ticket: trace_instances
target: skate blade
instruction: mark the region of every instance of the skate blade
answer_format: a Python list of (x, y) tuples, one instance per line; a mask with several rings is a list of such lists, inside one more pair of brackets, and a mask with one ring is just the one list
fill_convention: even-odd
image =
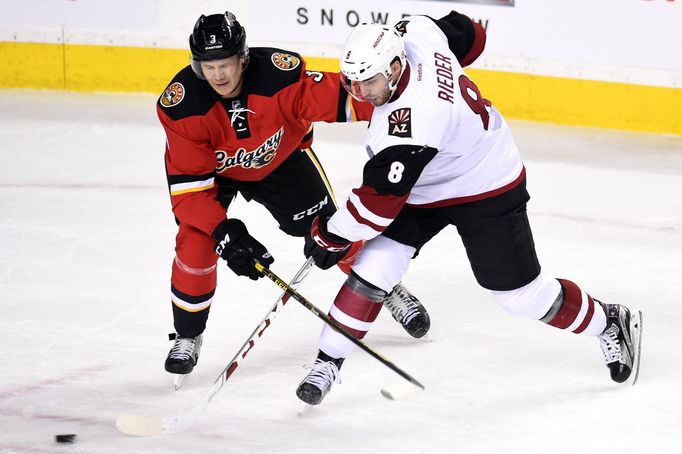
[(303, 414), (307, 412), (307, 410), (312, 406), (304, 402), (301, 402), (297, 415), (299, 417), (303, 416)]
[(187, 382), (189, 380), (190, 374), (172, 374), (173, 376), (173, 380), (174, 390), (176, 391), (183, 387)]
[(643, 323), (642, 311), (638, 311), (632, 315), (630, 325), (633, 343), (633, 349), (635, 353), (633, 360), (633, 373), (634, 377), (632, 380), (631, 385), (633, 386), (637, 383), (639, 376), (641, 349), (641, 339)]

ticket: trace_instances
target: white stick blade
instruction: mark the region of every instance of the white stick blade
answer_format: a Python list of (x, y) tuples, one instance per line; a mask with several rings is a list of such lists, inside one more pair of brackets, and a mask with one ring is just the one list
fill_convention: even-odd
[(396, 400), (402, 398), (415, 392), (422, 389), (408, 382), (387, 386), (381, 389), (381, 394), (385, 397), (391, 400)]
[(162, 418), (137, 415), (125, 413), (121, 413), (116, 420), (116, 428), (125, 435), (147, 437), (160, 435), (162, 431), (163, 422)]

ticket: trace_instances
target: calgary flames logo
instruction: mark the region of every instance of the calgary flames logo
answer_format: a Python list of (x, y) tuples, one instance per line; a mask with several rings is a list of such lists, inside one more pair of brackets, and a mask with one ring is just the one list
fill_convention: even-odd
[(282, 127), (256, 149), (248, 151), (244, 148), (240, 148), (231, 155), (227, 152), (222, 150), (215, 150), (217, 164), (216, 170), (219, 174), (227, 169), (239, 167), (246, 169), (258, 169), (269, 164), (275, 157), (284, 133), (284, 127)]
[(165, 107), (171, 107), (180, 103), (184, 97), (185, 91), (184, 87), (180, 82), (175, 82), (170, 85), (165, 91), (161, 97), (160, 100), (161, 105)]
[(294, 69), (298, 67), (300, 63), (300, 59), (294, 55), (283, 53), (277, 52), (272, 54), (271, 60), (275, 66), (282, 70), (289, 71)]

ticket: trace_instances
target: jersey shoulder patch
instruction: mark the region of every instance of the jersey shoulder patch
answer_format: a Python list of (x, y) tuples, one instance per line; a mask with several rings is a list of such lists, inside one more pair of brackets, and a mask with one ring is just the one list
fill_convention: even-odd
[(301, 71), (304, 66), (304, 62), (301, 56), (297, 53), (283, 49), (260, 47), (250, 48), (249, 57), (249, 64), (245, 73), (245, 85), (250, 94), (266, 96), (272, 96), (287, 87), (299, 81), (301, 77)]
[(395, 110), (390, 113), (388, 117), (388, 134), (394, 136), (402, 138), (412, 138), (411, 108), (407, 107), (403, 107)]
[(407, 33), (407, 24), (411, 21), (407, 20), (402, 20), (397, 23), (396, 23), (394, 27), (397, 32), (401, 37), (406, 33)]
[(274, 65), (279, 69), (285, 71), (290, 71), (294, 70), (300, 66), (301, 62), (301, 58), (296, 54), (289, 53), (283, 52), (274, 52), (271, 56), (271, 60)]
[(174, 120), (177, 120), (191, 116), (204, 115), (216, 104), (216, 96), (206, 81), (201, 80), (197, 78), (190, 66), (187, 66), (178, 73), (172, 80), (159, 98), (158, 102), (165, 114)]

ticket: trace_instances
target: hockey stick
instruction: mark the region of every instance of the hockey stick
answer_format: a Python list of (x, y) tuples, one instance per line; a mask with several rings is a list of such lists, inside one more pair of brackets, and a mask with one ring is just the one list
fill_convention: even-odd
[(255, 266), (258, 271), (262, 273), (311, 312), (326, 323), (331, 327), (357, 346), (376, 359), (406, 380), (421, 389), (425, 389), (423, 385), (410, 375), (369, 347), (363, 342), (347, 332), (334, 320), (321, 311), (314, 305), (300, 294), (293, 288), (287, 284), (271, 271), (256, 261)]
[[(198, 404), (188, 413), (172, 416), (159, 417), (138, 415), (126, 413), (120, 414), (116, 420), (116, 426), (119, 431), (127, 435), (138, 436), (152, 436), (177, 433), (188, 429), (203, 412), (211, 400), (220, 390), (252, 348), (256, 341), (270, 324), (280, 310), (290, 298), (290, 293), (284, 292), (262, 320), (227, 366), (223, 370), (213, 383), (211, 387)], [(313, 259), (309, 258), (296, 274), (287, 288), (296, 288), (312, 269)]]

